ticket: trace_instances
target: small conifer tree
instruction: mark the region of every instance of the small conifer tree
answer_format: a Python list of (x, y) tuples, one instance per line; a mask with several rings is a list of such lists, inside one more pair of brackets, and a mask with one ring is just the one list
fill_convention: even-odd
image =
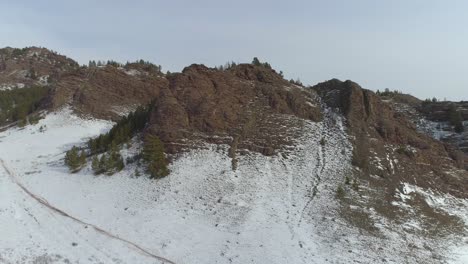
[(92, 162), (91, 167), (93, 171), (96, 175), (100, 173), (100, 167), (99, 158), (95, 155), (92, 160)]
[(80, 167), (86, 164), (86, 153), (83, 149), (80, 153), (79, 160), (79, 165)]
[(103, 173), (102, 172), (106, 171), (106, 169), (107, 159), (105, 154), (103, 154), (100, 159), (99, 162), (99, 173)]
[(252, 63), (254, 66), (261, 66), (261, 63), (257, 57), (254, 57)]
[(75, 172), (76, 172), (79, 170), (80, 166), (80, 157), (78, 152), (78, 148), (74, 146), (71, 150), (67, 151), (65, 157), (65, 164), (69, 167), (70, 171)]
[(148, 135), (145, 140), (143, 152), (143, 157), (148, 164), (148, 170), (152, 178), (161, 178), (166, 176), (170, 173), (167, 167), (167, 161), (164, 152), (164, 148), (163, 144), (160, 139), (156, 136), (152, 135)]

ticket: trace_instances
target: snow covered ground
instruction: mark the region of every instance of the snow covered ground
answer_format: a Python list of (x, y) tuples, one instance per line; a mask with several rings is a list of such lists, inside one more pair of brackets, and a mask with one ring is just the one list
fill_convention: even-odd
[[(430, 206), (451, 215), (459, 217), (464, 224), (466, 230), (468, 226), (468, 200), (459, 199), (448, 194), (438, 194), (429, 190), (425, 190), (419, 187), (405, 183), (403, 186), (402, 191), (397, 190), (397, 196), (399, 196), (400, 200), (397, 204), (402, 207), (411, 208), (408, 204), (408, 201), (411, 200), (413, 195), (417, 194), (421, 195)], [(448, 256), (450, 263), (459, 264), (464, 264), (468, 263), (468, 237), (466, 236), (455, 239), (456, 245), (452, 246), (452, 252)], [(418, 220), (414, 218), (413, 223), (417, 226), (419, 226)], [(449, 243), (454, 243), (451, 241), (446, 241)]]
[[(74, 145), (82, 143), (88, 138), (108, 130), (112, 123), (99, 120), (87, 120), (76, 117), (67, 109), (49, 114), (37, 124), (22, 129), (14, 128), (0, 133), (0, 263), (161, 263), (161, 256), (175, 263), (348, 263), (355, 261), (370, 263), (385, 261), (392, 263), (403, 263), (406, 258), (398, 256), (398, 247), (384, 247), (389, 241), (367, 236), (338, 217), (338, 204), (335, 198), (337, 188), (350, 168), (351, 147), (339, 115), (330, 112), (326, 121), (318, 123), (306, 122), (300, 129), (303, 136), (297, 139), (295, 150), (287, 157), (280, 156), (268, 157), (253, 153), (240, 157), (237, 171), (232, 171), (226, 146), (207, 145), (204, 150), (195, 150), (184, 154), (172, 163), (170, 176), (157, 181), (149, 180), (146, 176), (134, 177), (135, 165), (128, 165), (124, 171), (112, 176), (94, 176), (88, 167), (77, 174), (69, 174), (63, 163), (64, 152)], [(27, 193), (25, 189), (40, 197), (39, 201)], [(320, 144), (321, 137), (328, 139), (325, 145)], [(455, 248), (461, 255), (463, 249)], [(40, 126), (47, 127), (40, 133)]]

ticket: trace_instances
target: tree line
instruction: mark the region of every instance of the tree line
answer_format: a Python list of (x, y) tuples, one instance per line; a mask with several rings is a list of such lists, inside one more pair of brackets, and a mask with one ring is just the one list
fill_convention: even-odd
[[(91, 168), (96, 175), (104, 173), (110, 175), (122, 170), (126, 165), (120, 153), (119, 147), (124, 143), (128, 142), (131, 138), (144, 129), (149, 120), (154, 103), (146, 107), (139, 107), (133, 112), (119, 121), (112, 127), (110, 131), (95, 138), (91, 139), (87, 142), (87, 148), (81, 150), (75, 146), (65, 153), (65, 163), (69, 168), (71, 172), (76, 172), (80, 170), (87, 164), (86, 157), (91, 155)], [(169, 171), (167, 167), (168, 163), (165, 154), (164, 146), (160, 139), (155, 135), (147, 134), (143, 142), (143, 150), (142, 155), (137, 155), (143, 157), (147, 170), (152, 178), (160, 178), (168, 175)]]
[(163, 66), (154, 64), (149, 61), (146, 61), (142, 59), (132, 62), (128, 62), (125, 64), (123, 64), (113, 60), (102, 61), (100, 60), (96, 61), (91, 59), (88, 63), (88, 67), (90, 68), (95, 67), (99, 67), (108, 65), (116, 67), (127, 67), (133, 64), (134, 65), (138, 65), (142, 66), (142, 68), (148, 71), (155, 71), (161, 73), (162, 73), (162, 67)]
[(102, 134), (96, 138), (89, 140), (87, 144), (91, 155), (105, 152), (111, 149), (112, 144), (119, 145), (126, 142), (130, 139), (137, 133), (143, 130), (146, 124), (149, 120), (151, 110), (154, 104), (152, 103), (146, 107), (138, 107), (136, 110), (120, 120), (112, 127), (110, 131), (105, 134)]
[(27, 116), (39, 109), (44, 98), (48, 95), (49, 87), (43, 86), (31, 86), (33, 87), (17, 89), (0, 91), (0, 124), (11, 122), (20, 121), (20, 125), (23, 124), (27, 124)]

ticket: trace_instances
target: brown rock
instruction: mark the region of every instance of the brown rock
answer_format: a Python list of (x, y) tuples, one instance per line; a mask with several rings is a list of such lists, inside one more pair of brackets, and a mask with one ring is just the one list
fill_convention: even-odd
[[(354, 82), (348, 81), (342, 82), (337, 79), (322, 83), (313, 87), (329, 106), (340, 109), (347, 118), (347, 125), (354, 144), (353, 163), (365, 171), (367, 175), (378, 175), (392, 180), (386, 181), (388, 192), (392, 193), (400, 182), (406, 182), (424, 187), (451, 193), (456, 196), (468, 197), (468, 173), (455, 169), (460, 166), (459, 155), (446, 148), (443, 143), (417, 131), (414, 125), (402, 114), (393, 110), (390, 104), (384, 102), (373, 92), (362, 88)], [(389, 161), (389, 157), (396, 157), (399, 161), (397, 165)], [(382, 170), (381, 166), (385, 166), (387, 170)], [(378, 164), (377, 159), (382, 163)]]
[[(152, 115), (148, 132), (157, 134), (166, 144), (170, 152), (175, 152), (187, 146), (185, 140), (190, 139), (194, 141), (201, 138), (205, 141), (220, 143), (228, 143), (238, 148), (245, 148), (268, 155), (273, 155), (278, 148), (285, 144), (285, 139), (280, 136), (278, 129), (273, 123), (276, 115), (287, 116), (291, 115), (309, 120), (317, 121), (321, 119), (320, 108), (312, 103), (316, 101), (313, 92), (290, 84), (273, 70), (262, 67), (243, 64), (227, 70), (219, 70), (208, 68), (202, 65), (192, 65), (186, 68), (182, 72), (168, 76), (169, 88), (158, 97), (156, 105)], [(232, 144), (236, 138), (239, 143)], [(270, 130), (266, 135), (265, 130)]]

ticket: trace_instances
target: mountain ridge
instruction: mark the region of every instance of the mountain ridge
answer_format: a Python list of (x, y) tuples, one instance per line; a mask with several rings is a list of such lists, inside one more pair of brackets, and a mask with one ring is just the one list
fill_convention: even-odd
[[(42, 49), (0, 49), (5, 67), (0, 67), (0, 83), (6, 92), (36, 86), (49, 87), (48, 93), (38, 109), (34, 108), (29, 115), (43, 114), (45, 118), (37, 124), (27, 121), (24, 129), (8, 128), (4, 137), (14, 137), (15, 132), (33, 138), (36, 128), (41, 133), (53, 133), (42, 125), (53, 124), (56, 130), (73, 130), (54, 116), (56, 112), (65, 121), (69, 115), (75, 123), (102, 120), (117, 121), (140, 106), (152, 105), (146, 127), (134, 135), (119, 135), (127, 142), (107, 142), (112, 151), (124, 155), (126, 167), (115, 173), (120, 178), (140, 169), (145, 176), (144, 161), (139, 161), (146, 136), (153, 135), (162, 141), (172, 173), (155, 182), (156, 194), (177, 204), (178, 191), (187, 204), (196, 195), (201, 202), (198, 213), (209, 214), (210, 209), (220, 213), (226, 228), (249, 222), (252, 213), (261, 220), (265, 211), (274, 216), (274, 205), (284, 209), (282, 203), (268, 204), (277, 199), (275, 192), (288, 202), (279, 226), (287, 227), (292, 236), (297, 236), (302, 225), (321, 226), (339, 241), (336, 224), (349, 225), (347, 230), (364, 234), (366, 243), (374, 240), (381, 246), (389, 236), (396, 241), (414, 240), (415, 254), (400, 248), (413, 262), (420, 257), (429, 263), (437, 263), (446, 258), (449, 251), (441, 245), (445, 242), (456, 243), (468, 233), (467, 224), (461, 214), (450, 211), (440, 200), (461, 204), (468, 199), (468, 159), (463, 150), (465, 132), (457, 132), (452, 118), (454, 110), (463, 127), (467, 126), (464, 103), (427, 102), (398, 92), (375, 92), (363, 88), (354, 82), (334, 79), (306, 87), (297, 82), (287, 80), (267, 63), (254, 59), (252, 63), (232, 64), (222, 68), (211, 68), (198, 64), (189, 65), (179, 73), (163, 73), (160, 66), (143, 61), (123, 65), (112, 61), (102, 65), (79, 66), (65, 57)], [(67, 144), (77, 145), (87, 156), (78, 177), (92, 174), (88, 161), (102, 154), (90, 152), (83, 138), (76, 134)], [(447, 133), (456, 137), (456, 141), (435, 136), (437, 125)], [(191, 175), (190, 167), (204, 172)], [(208, 198), (202, 199), (206, 182)], [(264, 208), (254, 199), (258, 199), (269, 206)], [(175, 191), (171, 184), (183, 185)], [(184, 186), (181, 179), (194, 185)], [(256, 197), (256, 191), (268, 197)], [(328, 222), (321, 224), (321, 214)], [(388, 258), (391, 251), (382, 249)], [(224, 218), (232, 213), (236, 219)], [(343, 240), (334, 246), (342, 247)], [(40, 164), (45, 170), (48, 164)]]

